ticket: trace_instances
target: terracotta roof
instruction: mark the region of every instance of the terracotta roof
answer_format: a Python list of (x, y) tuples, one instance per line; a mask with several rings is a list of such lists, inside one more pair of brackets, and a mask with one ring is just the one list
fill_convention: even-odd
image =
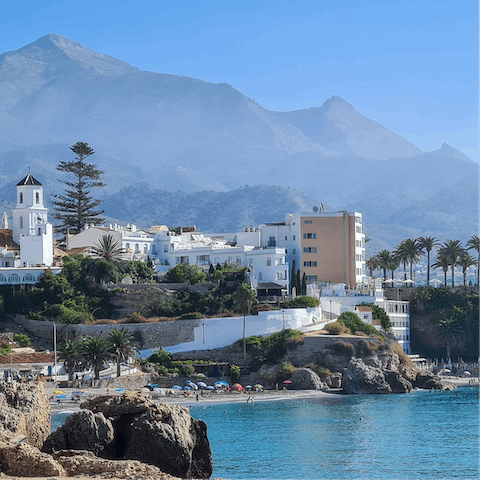
[(373, 312), (372, 308), (371, 307), (363, 306), (358, 306), (356, 307), (358, 311), (363, 312)]
[(5, 247), (9, 250), (19, 250), (20, 248), (18, 244), (13, 240), (13, 230), (11, 229), (0, 229), (0, 247)]
[(28, 185), (34, 185), (43, 186), (34, 176), (29, 173), (28, 175), (17, 184), (17, 186)]

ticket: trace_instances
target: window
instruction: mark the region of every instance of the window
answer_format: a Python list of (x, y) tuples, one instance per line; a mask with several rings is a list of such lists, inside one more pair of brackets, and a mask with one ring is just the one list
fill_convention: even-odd
[(297, 236), (293, 235), (293, 241), (295, 241), (296, 237)]
[(19, 203), (22, 204), (23, 202), (23, 193), (20, 193), (19, 198)]
[(20, 223), (20, 227), (21, 229), (24, 228), (24, 223), (23, 216), (20, 216), (19, 223)]
[(189, 257), (187, 256), (181, 256), (179, 257), (175, 257), (175, 263), (178, 264), (189, 264)]
[(227, 260), (228, 265), (229, 264), (233, 264), (233, 257), (231, 256), (229, 256)]
[(273, 247), (276, 246), (276, 241), (274, 236), (270, 236), (268, 241), (268, 245), (269, 247)]
[(259, 272), (259, 274), (258, 278), (259, 282), (262, 282), (263, 278), (263, 276), (262, 272)]
[(286, 237), (285, 235), (285, 241), (289, 240), (288, 239), (287, 235)]
[(154, 244), (152, 244), (151, 250), (153, 255), (156, 255), (156, 245)]
[(303, 236), (304, 239), (315, 239), (317, 238), (316, 233), (304, 233)]
[(305, 220), (304, 223), (307, 224), (311, 224), (314, 222), (311, 220)]
[(316, 253), (317, 251), (316, 247), (304, 247), (303, 249), (303, 253)]
[(253, 267), (253, 260), (251, 257), (248, 262), (249, 262), (249, 267)]
[(35, 195), (36, 203), (39, 204), (40, 202), (40, 197), (38, 192), (37, 191)]
[(363, 317), (365, 320), (368, 320), (369, 317), (368, 314), (364, 314)]
[(267, 266), (271, 266), (272, 264), (271, 258), (269, 258), (271, 257), (267, 258)]
[(139, 245), (137, 242), (135, 245), (135, 251), (136, 253), (140, 251), (139, 249)]
[(356, 228), (356, 232), (358, 233), (362, 233), (362, 227), (357, 225)]
[(145, 246), (144, 244), (144, 252), (142, 253), (147, 254), (148, 249), (146, 244)]
[(317, 267), (317, 261), (305, 261), (304, 263), (304, 267)]
[(237, 265), (241, 265), (241, 257), (236, 257), (236, 263)]
[(164, 253), (167, 253), (168, 251), (168, 244), (164, 245)]
[(318, 278), (317, 275), (306, 275), (306, 282), (309, 283), (313, 283), (317, 282)]
[(27, 282), (34, 282), (35, 280), (34, 276), (33, 275), (29, 273), (24, 276), (24, 281)]
[(5, 280), (5, 276), (0, 274), (0, 283), (5, 283), (6, 279)]
[(296, 253), (296, 249), (293, 249), (293, 255), (297, 254)]
[(200, 265), (209, 265), (210, 263), (210, 256), (208, 255), (197, 255), (196, 258), (196, 263)]
[(13, 274), (11, 275), (10, 275), (9, 279), (11, 283), (20, 283), (20, 276), (17, 274)]
[(42, 234), (41, 229), (42, 228), (38, 228), (38, 235), (41, 235)]

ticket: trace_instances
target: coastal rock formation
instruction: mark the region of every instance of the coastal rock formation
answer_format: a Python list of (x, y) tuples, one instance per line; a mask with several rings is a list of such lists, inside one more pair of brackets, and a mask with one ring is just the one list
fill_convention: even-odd
[(9, 384), (0, 381), (0, 439), (8, 440), (20, 436), (25, 437), (26, 442), (30, 445), (38, 447), (42, 446), (45, 440), (50, 433), (51, 427), (50, 409), (46, 392), (41, 384), (28, 383), (24, 384), (17, 383)]
[(114, 429), (111, 421), (105, 418), (102, 413), (94, 413), (88, 410), (80, 410), (69, 415), (64, 424), (49, 436), (43, 446), (43, 452), (53, 453), (55, 451), (72, 449), (89, 451), (96, 455), (100, 455), (105, 452), (112, 450), (114, 439)]
[(322, 383), (319, 376), (312, 370), (308, 368), (300, 368), (294, 373), (290, 379), (292, 388), (296, 390), (322, 390)]
[(178, 477), (187, 478), (210, 478), (212, 471), (212, 462), (210, 446), (207, 436), (207, 425), (203, 422), (192, 418), (188, 409), (177, 405), (156, 405), (143, 395), (129, 392), (121, 396), (107, 396), (94, 398), (81, 404), (82, 410), (69, 422), (69, 416), (64, 424), (45, 441), (44, 451), (51, 453), (57, 450), (88, 450), (103, 458), (114, 459), (136, 460), (157, 467), (162, 471)]
[(369, 394), (392, 393), (392, 389), (386, 380), (382, 370), (376, 366), (366, 365), (362, 359), (354, 358), (350, 362), (346, 372), (345, 373), (342, 378), (342, 387), (345, 393), (356, 394)]
[(439, 376), (437, 376), (430, 372), (419, 372), (416, 377), (414, 385), (417, 388), (429, 389), (440, 390), (452, 390), (456, 388), (454, 384), (450, 382), (442, 380)]

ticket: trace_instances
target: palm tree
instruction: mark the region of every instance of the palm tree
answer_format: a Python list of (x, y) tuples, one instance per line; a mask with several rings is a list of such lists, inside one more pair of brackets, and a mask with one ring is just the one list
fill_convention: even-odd
[(432, 268), (435, 269), (441, 268), (443, 270), (444, 276), (444, 282), (445, 288), (447, 285), (447, 277), (448, 269), (450, 265), (450, 260), (448, 256), (444, 253), (442, 251), (438, 251), (436, 257), (436, 262), (432, 264)]
[(127, 361), (129, 357), (134, 356), (137, 352), (137, 348), (133, 341), (133, 337), (125, 328), (117, 329), (112, 328), (107, 336), (107, 340), (110, 352), (115, 356), (117, 368), (117, 377), (121, 377), (121, 361)]
[(465, 337), (465, 334), (462, 328), (458, 323), (453, 320), (449, 319), (442, 319), (440, 323), (441, 330), (438, 336), (438, 343), (442, 346), (446, 346), (447, 355), (447, 359), (451, 360), (451, 348), (456, 346), (462, 343)]
[(451, 270), (452, 287), (456, 286), (454, 282), (455, 267), (458, 263), (459, 258), (465, 251), (459, 240), (446, 240), (443, 245), (441, 249), (442, 253), (446, 255), (449, 259)]
[(400, 264), (400, 260), (395, 256), (392, 256), (388, 267), (391, 272), (392, 287), (393, 287), (394, 273), (398, 268)]
[(373, 273), (378, 266), (377, 258), (374, 256), (372, 256), (365, 262), (366, 266), (370, 273), (370, 277), (373, 277)]
[(112, 357), (107, 340), (100, 337), (93, 337), (89, 336), (84, 339), (81, 351), (87, 365), (93, 369), (94, 373), (94, 379), (98, 381), (100, 370), (104, 363)]
[(250, 314), (250, 309), (256, 299), (255, 297), (255, 293), (248, 284), (244, 283), (240, 285), (240, 286), (234, 294), (233, 296), (235, 309), (243, 314), (243, 349), (244, 357), (246, 360), (246, 315)]
[(384, 282), (387, 278), (387, 269), (389, 269), (389, 265), (392, 258), (392, 255), (390, 251), (386, 250), (381, 250), (376, 256), (378, 269), (379, 268), (383, 270)]
[(427, 287), (429, 286), (430, 280), (430, 270), (431, 266), (430, 261), (430, 254), (434, 247), (438, 246), (440, 244), (438, 240), (434, 237), (428, 237), (430, 236), (425, 237), (421, 236), (418, 240), (421, 250), (427, 252)]
[(468, 250), (474, 250), (478, 253), (477, 260), (477, 273), (476, 286), (480, 285), (479, 281), (480, 271), (480, 240), (479, 235), (475, 234), (468, 240), (466, 245)]
[(403, 261), (407, 261), (410, 265), (410, 279), (413, 279), (413, 264), (419, 263), (422, 250), (418, 239), (406, 239), (397, 247), (396, 251), (396, 255)]
[(123, 265), (123, 255), (125, 251), (122, 247), (120, 242), (116, 239), (110, 234), (102, 236), (91, 248), (91, 252), (93, 257), (102, 259), (113, 263), (117, 265)]
[(68, 374), (68, 380), (72, 382), (75, 369), (77, 365), (81, 362), (81, 358), (82, 342), (74, 340), (67, 340), (63, 343), (59, 344), (58, 348), (60, 355), (60, 359), (64, 359), (64, 366), (66, 367)]
[(476, 259), (469, 254), (465, 253), (459, 257), (458, 264), (462, 269), (463, 277), (463, 283), (466, 287), (467, 269), (475, 265), (477, 265), (477, 263)]

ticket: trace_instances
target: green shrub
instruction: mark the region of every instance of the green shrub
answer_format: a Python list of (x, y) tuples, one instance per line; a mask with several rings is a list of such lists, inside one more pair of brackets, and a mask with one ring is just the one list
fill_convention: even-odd
[(183, 319), (200, 319), (202, 318), (202, 314), (198, 312), (188, 312), (190, 313), (185, 313), (180, 316)]
[(13, 340), (18, 343), (23, 347), (26, 347), (31, 345), (31, 340), (27, 335), (23, 334), (16, 334), (13, 336)]
[(166, 278), (167, 281), (173, 283), (188, 283), (192, 285), (198, 283), (198, 282), (202, 283), (206, 281), (207, 275), (196, 265), (183, 264), (179, 264), (167, 271)]
[(316, 307), (320, 305), (320, 301), (317, 299), (312, 297), (306, 296), (299, 296), (291, 300), (286, 302), (285, 305), (286, 308), (303, 308)]
[(275, 368), (278, 378), (281, 380), (289, 379), (298, 369), (291, 364), (290, 362), (286, 361), (276, 365)]
[(117, 293), (122, 293), (122, 291), (123, 291), (121, 287), (115, 287), (112, 291), (112, 292)]
[(336, 321), (337, 322), (328, 323), (324, 328), (328, 333), (330, 335), (335, 335), (350, 334), (350, 329), (345, 325)]
[(343, 312), (339, 317), (337, 321), (343, 324), (350, 329), (353, 335), (358, 331), (365, 333), (368, 335), (379, 335), (378, 331), (371, 325), (367, 324), (362, 321), (358, 315), (352, 312)]
[(232, 383), (236, 383), (239, 382), (240, 378), (241, 368), (233, 364), (230, 367), (230, 374)]
[(156, 365), (156, 370), (159, 375), (166, 376), (168, 373), (168, 368), (163, 365), (158, 365), (157, 367)]
[(10, 344), (6, 344), (2, 347), (0, 347), (0, 355), (9, 355), (11, 353), (12, 349), (11, 345)]
[(254, 345), (259, 347), (262, 352), (263, 357), (260, 363), (267, 363), (272, 365), (278, 363), (287, 354), (287, 347), (290, 342), (294, 342), (295, 343), (303, 341), (303, 334), (298, 331), (290, 329), (286, 329), (266, 337), (253, 336), (246, 338), (247, 345)]
[(167, 365), (167, 366), (171, 364), (171, 357), (169, 353), (162, 348), (160, 349), (155, 349), (153, 353), (148, 357), (148, 361), (154, 363), (156, 363), (162, 365)]
[(414, 368), (414, 364), (412, 360), (410, 358), (403, 350), (401, 346), (398, 342), (395, 342), (392, 347), (393, 352), (399, 356), (400, 363), (411, 368)]
[(182, 365), (181, 370), (182, 373), (186, 376), (190, 376), (194, 374), (195, 370), (195, 368), (191, 365)]

